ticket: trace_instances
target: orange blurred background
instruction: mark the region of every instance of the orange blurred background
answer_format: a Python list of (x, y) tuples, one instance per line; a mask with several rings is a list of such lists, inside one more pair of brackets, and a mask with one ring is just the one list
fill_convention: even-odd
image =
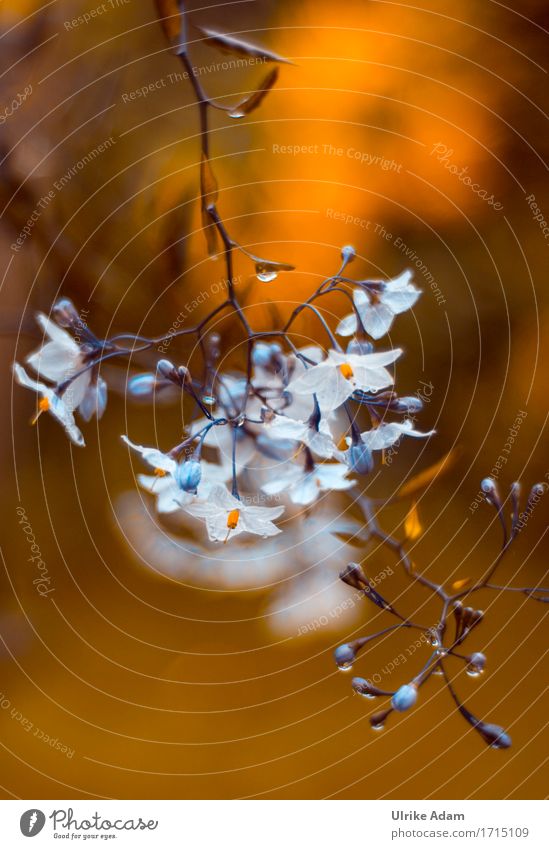
[[(325, 611), (322, 598), (292, 616), (284, 609), (295, 582), (314, 576), (315, 562), (284, 562), (258, 578), (242, 567), (232, 583), (230, 559), (209, 565), (207, 575), (165, 551), (162, 532), (148, 516), (119, 434), (170, 445), (182, 431), (182, 412), (175, 404), (149, 408), (122, 397), (126, 368), (113, 368), (109, 409), (99, 424), (86, 427), (87, 450), (72, 450), (53, 420), (28, 429), (35, 402), (3, 375), (2, 600), (0, 611), (0, 758), (4, 798), (504, 798), (540, 798), (546, 794), (545, 607), (517, 596), (477, 598), (488, 613), (473, 647), (488, 655), (488, 670), (480, 682), (461, 676), (456, 687), (474, 714), (503, 725), (514, 739), (510, 751), (490, 751), (458, 716), (439, 678), (432, 679), (419, 706), (376, 735), (369, 727), (367, 706), (335, 669), (330, 653), (340, 642), (391, 623), (364, 606), (302, 636), (298, 627)], [(549, 481), (547, 453), (547, 243), (532, 206), (549, 216), (546, 170), (546, 3), (527, 0), (517, 11), (495, 2), (346, 2), (267, 0), (189, 6), (196, 22), (249, 39), (293, 60), (259, 109), (241, 121), (214, 116), (210, 152), (220, 187), (219, 209), (232, 235), (252, 252), (297, 266), (269, 285), (258, 282), (247, 259), (237, 259), (238, 293), (258, 329), (280, 320), (338, 266), (341, 245), (352, 243), (359, 253), (351, 272), (358, 278), (394, 276), (410, 264), (424, 293), (413, 313), (397, 319), (389, 340), (405, 349), (397, 385), (404, 395), (432, 387), (417, 426), (438, 431), (428, 443), (405, 444), (371, 487), (380, 497), (460, 444), (460, 460), (419, 502), (425, 532), (412, 551), (415, 564), (439, 581), (480, 575), (499, 547), (499, 534), (489, 507), (470, 510), (482, 477), (491, 472), (519, 412), (526, 412), (499, 483)], [(1, 125), (2, 342), (6, 367), (38, 345), (33, 315), (62, 293), (72, 298), (96, 333), (162, 334), (191, 303), (193, 320), (202, 318), (223, 295), (198, 297), (224, 278), (223, 261), (207, 259), (198, 206), (199, 121), (188, 83), (175, 77), (181, 66), (167, 48), (151, 2), (112, 2), (87, 23), (71, 23), (97, 5), (92, 1), (3, 3), (0, 16), (6, 68), (0, 80), (6, 107), (30, 84), (32, 93)], [(547, 503), (542, 500), (499, 574), (517, 585), (547, 584)], [(207, 69), (227, 59), (194, 36), (193, 60), (210, 95), (235, 99), (259, 84), (265, 68)], [(19, 253), (10, 248), (38, 201), (81, 159), (110, 138), (114, 142), (52, 198)], [(56, 588), (46, 600), (37, 596), (16, 509), (23, 506)], [(437, 605), (395, 573), (388, 591), (406, 608), (436, 622)], [(367, 652), (355, 669), (365, 677), (388, 664), (409, 645), (405, 635)], [(231, 366), (243, 367), (238, 326), (229, 319), (218, 327)], [(305, 340), (325, 341), (307, 315), (295, 327)], [(481, 198), (454, 173), (463, 167), (492, 203)], [(401, 534), (402, 510), (387, 510), (387, 528)], [(336, 321), (347, 306), (335, 298), (324, 306)], [(168, 357), (184, 362), (191, 352), (175, 341)], [(145, 356), (130, 363), (130, 371), (145, 370), (155, 361)], [(371, 556), (380, 570), (394, 561), (377, 549)], [(146, 97), (130, 94), (154, 83)], [(395, 669), (390, 684), (404, 683)]]

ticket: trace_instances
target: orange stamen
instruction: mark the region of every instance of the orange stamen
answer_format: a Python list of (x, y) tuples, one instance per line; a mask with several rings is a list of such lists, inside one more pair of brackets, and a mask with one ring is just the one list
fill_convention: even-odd
[(154, 474), (158, 477), (162, 477), (166, 476), (167, 473), (166, 470), (159, 468), (155, 468), (154, 470)]
[(227, 519), (227, 534), (224, 540), (224, 544), (228, 541), (231, 531), (236, 528), (239, 520), (240, 512), (238, 509), (234, 509), (229, 512)]
[(36, 424), (38, 419), (43, 412), (47, 412), (50, 408), (50, 403), (48, 397), (42, 397), (38, 404), (38, 411), (34, 417), (31, 421), (32, 425)]
[(229, 512), (227, 519), (227, 526), (229, 530), (234, 530), (237, 526), (239, 520), (240, 512), (238, 509), (234, 509)]
[(340, 371), (344, 378), (348, 380), (352, 378), (354, 375), (352, 368), (349, 363), (344, 363), (339, 366)]

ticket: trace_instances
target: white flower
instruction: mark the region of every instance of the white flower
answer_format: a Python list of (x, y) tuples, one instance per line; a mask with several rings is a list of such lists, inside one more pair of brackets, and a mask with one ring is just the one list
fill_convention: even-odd
[(335, 444), (334, 439), (327, 421), (321, 417), (317, 428), (308, 421), (300, 421), (284, 416), (276, 416), (273, 421), (265, 424), (265, 434), (274, 441), (290, 439), (303, 443), (319, 456), (328, 459), (339, 456), (339, 452)]
[(274, 495), (286, 491), (294, 504), (309, 505), (315, 501), (321, 492), (332, 490), (346, 490), (354, 486), (355, 482), (346, 478), (349, 472), (347, 465), (340, 463), (325, 463), (316, 466), (312, 470), (294, 465), (289, 466), (283, 470), (277, 478), (263, 485), (262, 490), (269, 495)]
[[(56, 384), (62, 383), (78, 373), (85, 365), (84, 357), (79, 346), (71, 336), (43, 313), (37, 313), (36, 319), (43, 332), (50, 339), (35, 352), (27, 357), (26, 361), (37, 373), (40, 378), (44, 378)], [(71, 382), (63, 396), (67, 406), (72, 410), (76, 409), (84, 399), (88, 390), (91, 379), (91, 369), (88, 369)]]
[(66, 393), (61, 397), (55, 393), (53, 389), (44, 384), (31, 378), (19, 364), (14, 363), (13, 367), (15, 378), (19, 384), (42, 395), (38, 407), (38, 413), (33, 422), (37, 421), (39, 415), (43, 412), (48, 411), (61, 423), (72, 442), (79, 446), (84, 446), (85, 442), (81, 432), (75, 423), (71, 405), (66, 404), (65, 397)]
[[(220, 462), (222, 466), (232, 469), (233, 441), (236, 435), (236, 466), (237, 472), (250, 465), (256, 451), (254, 440), (247, 434), (243, 428), (234, 428), (227, 424), (220, 424), (212, 427), (208, 430), (203, 441), (204, 446), (215, 449)], [(199, 434), (210, 421), (204, 417), (195, 420), (189, 425), (188, 430), (189, 435)]]
[(391, 446), (399, 440), (402, 435), (404, 435), (421, 438), (425, 438), (435, 434), (434, 430), (424, 433), (414, 430), (412, 420), (405, 420), (401, 423), (395, 422), (387, 423), (383, 422), (377, 427), (361, 434), (361, 438), (364, 444), (371, 450), (382, 450)]
[[(409, 309), (415, 304), (421, 293), (411, 282), (413, 273), (409, 268), (396, 278), (385, 282), (381, 282), (381, 292), (372, 297), (365, 289), (355, 289), (353, 293), (353, 299), (364, 329), (373, 339), (379, 339), (388, 332), (396, 315)], [(336, 331), (340, 336), (347, 336), (354, 335), (358, 329), (358, 321), (355, 311), (341, 320)]]
[(390, 351), (364, 354), (344, 353), (330, 350), (327, 357), (323, 362), (308, 369), (288, 386), (290, 391), (299, 395), (316, 395), (321, 412), (330, 412), (342, 405), (357, 389), (366, 392), (375, 392), (391, 385), (395, 381), (384, 366), (393, 363), (403, 351), (399, 348)]
[(215, 485), (210, 490), (207, 501), (196, 500), (191, 504), (184, 507), (185, 511), (191, 515), (205, 520), (208, 533), (209, 540), (226, 542), (230, 536), (235, 536), (243, 532), (255, 534), (264, 537), (269, 537), (281, 533), (280, 529), (275, 526), (272, 521), (280, 516), (284, 511), (285, 507), (264, 507), (249, 505), (234, 496), (222, 485)]
[(202, 473), (196, 493), (188, 492), (181, 489), (172, 475), (154, 476), (139, 474), (137, 478), (140, 485), (149, 492), (157, 496), (156, 508), (158, 513), (170, 513), (198, 499), (207, 498), (213, 486), (220, 483), (225, 483), (231, 476), (231, 471), (225, 467), (202, 460), (200, 462)]
[(181, 488), (178, 481), (178, 471), (179, 463), (171, 457), (157, 449), (146, 447), (132, 443), (126, 436), (122, 436), (123, 441), (142, 456), (145, 461), (154, 468), (155, 472), (153, 476), (141, 474), (137, 476), (139, 484), (147, 491), (157, 496), (156, 508), (159, 513), (168, 513), (173, 512), (199, 498), (207, 498), (212, 487), (217, 484), (226, 482), (231, 475), (231, 471), (225, 467), (204, 461), (200, 461), (201, 476), (196, 492), (187, 491)]

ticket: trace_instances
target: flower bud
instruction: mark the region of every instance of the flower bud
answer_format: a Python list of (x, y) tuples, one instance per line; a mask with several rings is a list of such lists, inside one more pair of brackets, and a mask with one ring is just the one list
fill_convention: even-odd
[(489, 497), (497, 497), (497, 488), (495, 482), (492, 478), (488, 477), (481, 480), (481, 488), (484, 493)]
[(342, 259), (345, 263), (349, 263), (353, 261), (356, 256), (356, 252), (355, 248), (351, 245), (345, 245), (341, 250), (341, 255)]
[(256, 342), (253, 347), (252, 354), (252, 361), (255, 366), (263, 367), (267, 367), (271, 364), (272, 354), (271, 346), (262, 342)]
[(176, 371), (175, 366), (171, 362), (166, 359), (160, 359), (157, 364), (157, 370), (160, 375), (164, 378), (168, 379), (172, 379)]
[(69, 328), (77, 324), (80, 320), (79, 316), (73, 303), (69, 298), (63, 297), (58, 300), (54, 305), (52, 309), (53, 316), (57, 324), (62, 327)]
[(373, 685), (365, 679), (360, 677), (356, 677), (352, 679), (351, 686), (358, 694), (368, 698), (374, 698), (380, 696), (386, 695), (386, 693)]
[(502, 749), (511, 747), (512, 743), (510, 736), (506, 733), (502, 727), (494, 724), (478, 722), (476, 729), (481, 735), (487, 744), (491, 747), (497, 749)]
[(405, 396), (396, 399), (391, 403), (390, 407), (394, 412), (405, 413), (412, 413), (412, 414), (420, 412), (423, 408), (423, 402), (418, 396)]
[(94, 415), (100, 420), (106, 408), (107, 402), (107, 384), (103, 378), (97, 377), (96, 381), (91, 382), (79, 406), (79, 413), (85, 421), (90, 421)]
[(357, 339), (353, 339), (349, 341), (346, 351), (348, 354), (361, 355), (371, 353), (374, 349), (373, 345), (367, 341), (361, 341)]
[(180, 489), (186, 492), (196, 493), (201, 477), (202, 472), (200, 463), (196, 460), (190, 459), (179, 463), (175, 471), (174, 476), (176, 482)]
[(188, 368), (184, 366), (179, 366), (177, 370), (178, 379), (182, 386), (186, 384), (191, 384), (192, 380), (191, 374)]
[(417, 700), (417, 686), (413, 684), (405, 684), (398, 689), (394, 694), (391, 700), (391, 704), (394, 709), (400, 712), (404, 712), (413, 706)]
[(153, 373), (144, 373), (131, 377), (128, 383), (128, 391), (132, 396), (140, 398), (149, 397), (154, 391), (157, 384), (156, 377)]
[(352, 444), (346, 453), (347, 462), (350, 470), (358, 474), (365, 475), (369, 474), (372, 470), (374, 466), (372, 452), (364, 442), (360, 441), (360, 443)]

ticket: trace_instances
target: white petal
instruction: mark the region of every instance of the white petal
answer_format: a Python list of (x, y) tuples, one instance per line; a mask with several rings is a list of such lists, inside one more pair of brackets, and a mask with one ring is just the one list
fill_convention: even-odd
[(394, 316), (393, 311), (383, 302), (377, 303), (361, 314), (361, 320), (367, 333), (374, 339), (379, 339), (387, 333), (391, 326)]
[(40, 312), (36, 314), (36, 320), (43, 331), (59, 348), (65, 351), (67, 355), (79, 353), (79, 346), (66, 330), (60, 327), (43, 313)]
[(18, 383), (26, 388), (32, 389), (36, 392), (40, 393), (47, 397), (51, 394), (52, 390), (43, 383), (31, 378), (20, 364), (14, 362), (13, 367), (14, 375)]
[(70, 410), (75, 410), (82, 402), (89, 388), (91, 379), (91, 371), (87, 370), (72, 381), (62, 395), (63, 401)]
[(82, 365), (82, 360), (78, 348), (73, 352), (67, 352), (55, 342), (49, 342), (32, 354), (26, 358), (26, 362), (36, 371), (39, 376), (44, 377), (56, 383), (60, 383), (69, 378), (81, 369)]
[(316, 476), (320, 484), (323, 489), (331, 489), (344, 490), (354, 486), (355, 481), (348, 479), (349, 470), (346, 464), (338, 463), (326, 463), (316, 468)]
[(127, 436), (122, 435), (122, 440), (130, 447), (140, 453), (145, 461), (154, 468), (158, 468), (168, 472), (173, 473), (177, 466), (176, 462), (158, 449), (147, 447), (133, 443)]
[(320, 488), (317, 483), (313, 473), (309, 473), (302, 476), (300, 481), (293, 486), (290, 492), (290, 498), (293, 503), (303, 505), (308, 505), (313, 503), (317, 498), (320, 493)]
[(375, 392), (388, 387), (394, 383), (394, 378), (386, 368), (357, 368), (355, 371), (355, 380), (356, 388), (366, 392)]
[(339, 323), (336, 328), (336, 334), (345, 337), (353, 335), (357, 332), (358, 326), (357, 315), (353, 312), (344, 317)]

